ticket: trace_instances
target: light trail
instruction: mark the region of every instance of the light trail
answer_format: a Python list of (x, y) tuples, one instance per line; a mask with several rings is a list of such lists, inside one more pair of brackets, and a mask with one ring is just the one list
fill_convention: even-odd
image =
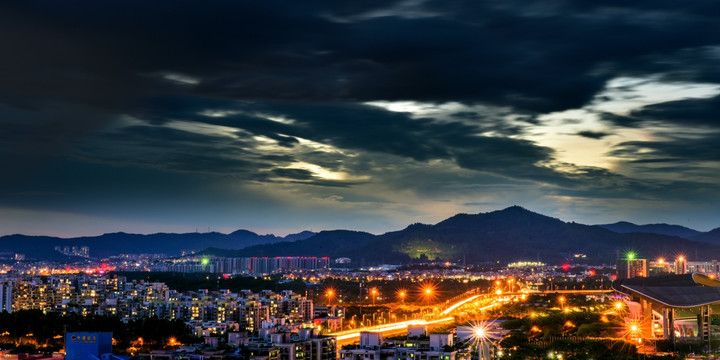
[(454, 317), (446, 317), (444, 318), (438, 319), (427, 321), (429, 320), (413, 320), (396, 323), (393, 323), (373, 328), (369, 328), (361, 330), (356, 330), (350, 333), (340, 334), (336, 333), (337, 341), (346, 340), (356, 338), (360, 336), (360, 332), (371, 332), (380, 333), (388, 331), (399, 330), (405, 328), (410, 325), (431, 325), (445, 322), (454, 321)]
[(475, 299), (481, 296), (482, 295), (475, 295), (463, 300), (462, 300), (454, 304), (446, 309), (439, 314), (444, 315), (445, 315), (466, 303)]
[[(438, 319), (431, 320), (417, 319), (411, 320), (351, 330), (347, 330), (335, 333), (338, 341), (359, 339), (360, 332), (374, 332), (379, 333), (399, 330), (405, 328), (410, 325), (429, 325), (452, 321), (454, 321), (454, 317), (445, 317)], [(565, 293), (588, 294), (606, 293), (613, 290), (557, 290), (553, 291), (529, 291), (504, 294), (507, 296), (512, 296), (545, 293)], [(437, 315), (447, 315), (463, 305), (464, 305), (483, 296), (485, 294), (480, 294), (468, 297), (453, 304)], [(494, 299), (491, 303), (477, 309), (481, 311), (487, 310), (500, 305), (508, 300)]]

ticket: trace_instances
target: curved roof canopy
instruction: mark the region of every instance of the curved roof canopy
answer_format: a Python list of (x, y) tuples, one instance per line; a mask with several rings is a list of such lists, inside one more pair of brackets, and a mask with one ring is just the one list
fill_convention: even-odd
[(655, 277), (624, 279), (613, 284), (613, 288), (618, 291), (625, 293), (635, 294), (657, 303), (670, 307), (683, 308), (700, 306), (714, 304), (720, 304), (720, 282), (704, 275), (695, 273), (697, 274), (671, 275)]

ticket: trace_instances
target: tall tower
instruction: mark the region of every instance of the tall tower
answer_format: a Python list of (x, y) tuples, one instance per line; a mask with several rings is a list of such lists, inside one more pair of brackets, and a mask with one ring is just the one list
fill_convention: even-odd
[(621, 279), (639, 277), (648, 277), (647, 268), (647, 259), (637, 259), (635, 253), (631, 252), (628, 252), (625, 258), (616, 260), (616, 265), (617, 279)]
[(681, 255), (676, 258), (675, 265), (675, 274), (683, 274), (687, 273), (687, 260), (685, 256)]
[(13, 283), (8, 281), (0, 282), (0, 312), (5, 311), (11, 314), (12, 310), (13, 290)]

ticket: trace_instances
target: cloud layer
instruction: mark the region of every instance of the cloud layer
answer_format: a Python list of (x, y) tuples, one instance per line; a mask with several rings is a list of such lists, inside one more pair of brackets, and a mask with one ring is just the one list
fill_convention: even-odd
[(211, 2), (127, 1), (114, 3), (17, 1), (0, 4), (0, 45), (5, 56), (0, 57), (0, 155), (4, 168), (0, 183), (0, 213), (10, 220), (0, 223), (3, 232), (78, 234), (118, 230), (191, 230), (198, 226), (229, 230), (242, 227), (283, 233), (309, 227), (386, 231), (414, 221), (436, 221), (458, 212), (477, 212), (517, 204), (570, 220), (604, 222), (626, 219), (639, 222), (674, 222), (703, 229), (717, 227), (719, 156), (716, 144), (720, 137), (720, 73), (716, 65), (720, 57), (720, 6), (702, 1), (595, 2), (576, 5), (565, 1), (406, 1)]

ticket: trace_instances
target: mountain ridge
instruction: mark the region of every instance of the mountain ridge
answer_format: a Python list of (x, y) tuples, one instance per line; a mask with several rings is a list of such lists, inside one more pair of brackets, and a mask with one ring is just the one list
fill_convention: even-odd
[(219, 247), (228, 249), (238, 249), (254, 245), (286, 241), (299, 241), (314, 236), (313, 232), (306, 231), (281, 237), (270, 234), (260, 235), (251, 231), (241, 229), (228, 234), (216, 232), (200, 233), (170, 233), (136, 234), (121, 232), (108, 233), (96, 236), (85, 236), (70, 238), (63, 238), (47, 236), (35, 236), (18, 234), (8, 235), (0, 237), (0, 247), (6, 252), (25, 254), (28, 259), (61, 259), (65, 256), (53, 249), (57, 246), (79, 247), (84, 246), (90, 247), (90, 257), (106, 257), (121, 254), (158, 253), (164, 253), (168, 255), (179, 255), (183, 250), (198, 251), (208, 247)]
[(681, 237), (690, 239), (704, 233), (684, 226), (661, 223), (639, 225), (625, 221), (620, 221), (610, 224), (603, 224), (595, 225), (619, 233), (653, 233)]
[[(571, 261), (576, 255), (589, 262), (612, 263), (619, 253), (631, 250), (648, 257), (673, 255), (679, 252), (692, 252), (720, 258), (720, 245), (694, 241), (676, 236), (648, 233), (617, 233), (599, 226), (567, 222), (527, 210), (517, 205), (501, 210), (476, 214), (457, 214), (433, 225), (414, 223), (401, 230), (363, 238), (362, 241), (351, 242), (341, 241), (334, 247), (323, 246), (324, 253), (315, 255), (360, 259), (359, 263), (384, 261), (403, 262), (434, 260), (444, 260), (473, 263), (540, 259), (551, 262)], [(307, 252), (291, 250), (282, 243), (248, 247), (234, 252), (234, 256), (303, 255)], [(318, 240), (314, 237), (293, 244), (298, 249), (317, 249)], [(330, 232), (323, 232), (324, 241), (334, 241)]]
[[(232, 257), (259, 256), (315, 256), (350, 257), (361, 263), (433, 261), (437, 260), (473, 263), (498, 262), (540, 259), (547, 262), (570, 261), (578, 257), (589, 262), (612, 263), (619, 253), (632, 250), (645, 257), (668, 256), (679, 253), (698, 254), (720, 259), (720, 228), (707, 233), (700, 233), (691, 239), (665, 234), (642, 232), (616, 232), (599, 225), (588, 225), (571, 222), (533, 212), (519, 206), (512, 206), (505, 209), (475, 214), (457, 214), (434, 224), (413, 223), (403, 229), (378, 235), (352, 230), (327, 230), (317, 233), (306, 231), (281, 237), (270, 234), (262, 235), (242, 229), (226, 234), (216, 232), (175, 234), (171, 233), (142, 234), (112, 233), (95, 236), (64, 239), (45, 236), (11, 235), (0, 237), (0, 246), (8, 252), (41, 254), (46, 258), (54, 246), (89, 246), (92, 257), (105, 257), (122, 253), (165, 253), (175, 256), (183, 250), (201, 251), (206, 254)], [(619, 224), (631, 229), (643, 226), (627, 223)], [(669, 225), (671, 230), (677, 230), (684, 227)]]

